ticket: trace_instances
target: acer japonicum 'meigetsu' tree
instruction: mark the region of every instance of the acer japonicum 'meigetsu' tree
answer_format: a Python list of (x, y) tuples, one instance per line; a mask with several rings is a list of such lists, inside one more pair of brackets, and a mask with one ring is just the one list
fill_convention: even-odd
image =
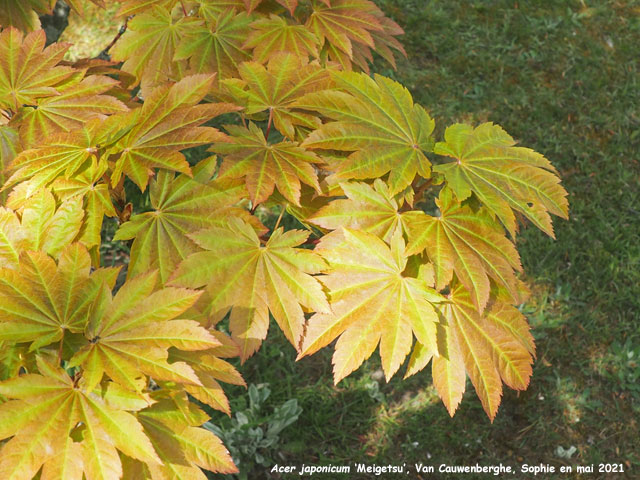
[[(490, 419), (496, 415), (503, 388), (526, 389), (535, 349), (527, 322), (516, 308), (527, 296), (515, 243), (519, 224), (526, 220), (553, 237), (550, 214), (567, 217), (566, 194), (552, 165), (542, 155), (520, 146), (497, 124), (450, 125), (439, 140), (433, 138), (434, 120), (398, 82), (367, 72), (374, 50), (395, 66), (393, 54), (405, 54), (396, 37), (403, 31), (369, 0), (190, 0), (123, 1), (118, 12), (128, 29), (110, 49), (112, 60), (63, 61), (67, 45), (57, 43), (45, 48), (45, 34), (37, 29), (37, 15), (53, 8), (51, 0), (0, 1), (0, 148), (3, 187), (0, 214), (0, 340), (1, 344), (0, 479), (126, 479), (205, 478), (201, 469), (229, 473), (236, 469), (220, 439), (200, 426), (209, 419), (199, 404), (230, 413), (221, 383), (244, 384), (242, 377), (226, 359), (239, 356), (243, 363), (261, 347), (272, 316), (301, 359), (336, 341), (333, 362), (336, 383), (358, 368), (377, 348), (387, 380), (407, 361), (406, 377), (431, 365), (434, 385), (452, 416), (462, 397), (468, 375)], [(118, 217), (117, 239), (132, 242), (126, 282), (114, 293), (118, 269), (99, 267), (103, 217)], [(150, 211), (132, 214), (124, 190), (125, 179), (150, 194)], [(189, 164), (182, 150), (208, 145), (209, 157)], [(297, 219), (300, 228), (286, 231), (280, 226), (283, 215)], [(264, 227), (261, 210), (279, 217), (274, 228)], [(83, 0), (68, 1), (75, 14), (83, 14)], [(227, 126), (212, 128), (210, 121), (223, 114)]]

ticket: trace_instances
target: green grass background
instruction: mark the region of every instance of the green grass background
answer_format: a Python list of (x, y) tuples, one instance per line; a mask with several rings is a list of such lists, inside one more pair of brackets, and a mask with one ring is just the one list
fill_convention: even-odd
[[(381, 380), (379, 360), (375, 356), (337, 387), (332, 385), (330, 348), (296, 363), (293, 349), (275, 327), (259, 353), (241, 368), (248, 383), (268, 383), (272, 391), (266, 410), (295, 397), (304, 411), (299, 420), (283, 432), (278, 448), (268, 453), (281, 464), (343, 465), (359, 462), (386, 464), (509, 464), (596, 465), (602, 462), (623, 464), (625, 475), (541, 475), (535, 478), (640, 478), (640, 217), (640, 1), (508, 0), (376, 0), (380, 7), (407, 31), (402, 39), (409, 57), (399, 61), (397, 72), (380, 62), (375, 70), (402, 82), (437, 121), (436, 133), (441, 136), (446, 126), (457, 121), (499, 123), (521, 144), (545, 154), (559, 169), (570, 199), (570, 221), (556, 220), (556, 241), (532, 227), (523, 231), (517, 241), (533, 296), (522, 308), (533, 327), (538, 353), (529, 390), (518, 393), (507, 390), (493, 425), (486, 417), (470, 383), (458, 412), (452, 420), (435, 394), (428, 371), (402, 382), (400, 374), (388, 384)], [(245, 389), (227, 388), (230, 397), (244, 399)], [(576, 447), (571, 459), (559, 456), (559, 447), (566, 449)], [(248, 478), (269, 478), (265, 469), (259, 467)], [(400, 478), (448, 478), (443, 475), (412, 475)], [(465, 475), (464, 479), (487, 478), (492, 475)], [(370, 478), (351, 473), (349, 479)], [(511, 478), (530, 478), (520, 473)]]

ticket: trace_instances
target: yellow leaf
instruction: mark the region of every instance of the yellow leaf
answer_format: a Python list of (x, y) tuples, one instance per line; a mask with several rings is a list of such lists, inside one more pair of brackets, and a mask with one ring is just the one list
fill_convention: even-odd
[(441, 290), (452, 281), (453, 272), (471, 294), (474, 303), (478, 311), (483, 312), (489, 298), (490, 290), (489, 277), (508, 291), (515, 304), (522, 302), (514, 270), (522, 271), (519, 255), (515, 247), (505, 236), (503, 230), (484, 208), (474, 212), (470, 207), (459, 205), (449, 188), (443, 188), (436, 202), (441, 216), (434, 217), (422, 212), (409, 212), (404, 215), (410, 241), (406, 253), (411, 255), (426, 251), (435, 268), (436, 287)]
[(411, 349), (413, 335), (435, 351), (435, 329), (436, 313), (428, 298), (438, 297), (436, 293), (416, 278), (402, 276), (406, 266), (404, 254), (404, 241), (399, 232), (393, 236), (389, 246), (373, 234), (346, 229), (324, 236), (316, 249), (327, 261), (331, 267), (328, 274), (320, 278), (329, 291), (332, 313), (315, 315), (310, 319), (299, 357), (311, 354), (328, 344), (340, 335), (334, 357), (334, 378), (336, 382), (358, 368), (363, 361), (372, 354), (379, 342), (383, 369), (387, 380), (391, 378), (403, 362)]
[(329, 311), (320, 283), (312, 275), (324, 270), (325, 265), (321, 258), (309, 250), (295, 248), (307, 239), (309, 232), (275, 230), (264, 246), (251, 226), (237, 218), (230, 218), (226, 227), (207, 229), (189, 236), (205, 251), (193, 254), (181, 263), (168, 284), (195, 288), (206, 285), (210, 300), (209, 307), (212, 313), (232, 309), (230, 326), (232, 335), (241, 345), (241, 357), (244, 361), (255, 352), (266, 335), (270, 311), (292, 345), (297, 349), (303, 329), (304, 317), (302, 306), (314, 311)]

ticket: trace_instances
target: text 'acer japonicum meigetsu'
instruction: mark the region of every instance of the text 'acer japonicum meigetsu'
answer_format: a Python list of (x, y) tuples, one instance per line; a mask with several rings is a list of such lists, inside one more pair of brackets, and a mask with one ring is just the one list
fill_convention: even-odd
[[(273, 318), (301, 359), (332, 344), (335, 383), (350, 374), (377, 350), (387, 380), (402, 369), (406, 378), (431, 365), (434, 385), (451, 415), (457, 410), (468, 375), (489, 418), (495, 418), (504, 385), (521, 391), (528, 386), (535, 349), (528, 323), (516, 307), (528, 296), (515, 243), (519, 227), (531, 223), (553, 237), (551, 215), (567, 218), (568, 202), (554, 167), (543, 155), (518, 145), (498, 124), (452, 124), (436, 139), (428, 106), (415, 105), (408, 90), (392, 79), (367, 73), (374, 51), (395, 66), (394, 54), (405, 54), (397, 38), (403, 30), (368, 0), (187, 0), (123, 1), (117, 14), (126, 28), (104, 52), (111, 60), (89, 58), (72, 63), (64, 60), (68, 45), (55, 43), (47, 47), (36, 17), (52, 9), (54, 1), (0, 2), (0, 159), (3, 165), (0, 217), (0, 395), (0, 479), (205, 479), (203, 470), (226, 473), (238, 471), (222, 442), (202, 426), (209, 418), (201, 405), (231, 413), (221, 383), (245, 384), (230, 359), (238, 356), (243, 363), (259, 350)], [(119, 268), (105, 266), (100, 250), (104, 217), (118, 219), (116, 239), (131, 246), (125, 281), (116, 285)], [(148, 193), (149, 208), (134, 209), (126, 192)], [(67, 0), (73, 15), (82, 15), (84, 0)]]

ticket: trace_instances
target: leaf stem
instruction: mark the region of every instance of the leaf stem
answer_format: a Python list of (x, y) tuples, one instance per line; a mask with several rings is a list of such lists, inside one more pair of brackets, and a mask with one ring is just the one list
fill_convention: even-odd
[[(414, 188), (414, 198), (413, 205), (416, 205), (423, 197), (424, 192), (432, 185), (432, 178), (426, 180), (423, 184)], [(413, 206), (408, 203), (406, 201), (398, 211), (402, 213), (407, 211), (412, 210)]]
[(185, 17), (189, 16), (184, 3), (184, 0), (180, 0), (180, 3), (182, 7), (183, 13)]
[(432, 185), (432, 178), (428, 178), (423, 184), (418, 187), (417, 188), (414, 193), (416, 199), (423, 195), (426, 190)]
[(65, 333), (66, 332), (66, 328), (62, 328), (62, 337), (61, 337), (59, 346), (58, 351), (58, 365), (62, 365), (63, 346)]
[(282, 209), (277, 220), (275, 225), (273, 229), (275, 231), (278, 227), (285, 211), (286, 209), (286, 205), (282, 204)]
[(265, 135), (265, 140), (269, 141), (268, 140), (271, 129), (272, 124), (273, 120), (273, 107), (269, 107), (269, 116), (267, 128)]

